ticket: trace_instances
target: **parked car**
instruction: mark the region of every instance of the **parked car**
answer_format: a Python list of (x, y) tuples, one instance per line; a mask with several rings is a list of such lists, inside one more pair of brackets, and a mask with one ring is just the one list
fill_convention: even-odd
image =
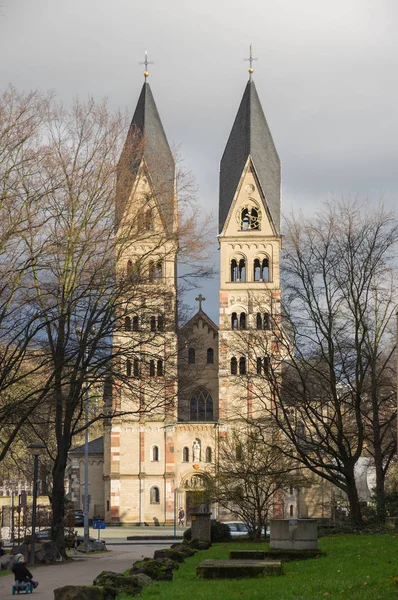
[(79, 510), (75, 510), (74, 526), (79, 526), (77, 527), (84, 526), (84, 513), (82, 510), (78, 509)]
[[(243, 536), (248, 536), (250, 531), (249, 530), (247, 523), (240, 521), (236, 521), (232, 522), (225, 522), (225, 523), (230, 529), (231, 535), (232, 537)], [(263, 528), (261, 534), (263, 535), (265, 534), (265, 530)], [(269, 530), (267, 527), (267, 534), (269, 534)]]

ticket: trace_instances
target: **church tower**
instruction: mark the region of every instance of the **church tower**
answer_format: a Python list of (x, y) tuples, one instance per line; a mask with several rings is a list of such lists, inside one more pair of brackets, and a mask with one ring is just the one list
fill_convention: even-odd
[(281, 246), (280, 225), (281, 195), (281, 169), (280, 162), (250, 70), (250, 75), (221, 162), (220, 173), (219, 226), (220, 260), (219, 383), (219, 423), (225, 425), (233, 421), (257, 416), (254, 400), (251, 396), (250, 377), (266, 373), (276, 347), (272, 337), (273, 324), (278, 321), (280, 313), (280, 285), (279, 258)]
[(114, 418), (105, 430), (105, 469), (106, 476), (105, 501), (105, 518), (110, 523), (164, 522), (173, 518), (173, 489), (170, 482), (174, 472), (174, 455), (173, 424), (177, 417), (177, 333), (176, 312), (177, 200), (175, 190), (175, 164), (145, 72), (145, 79), (118, 166), (116, 209), (116, 234), (118, 238), (118, 251), (116, 259), (116, 272), (124, 291), (121, 301), (121, 321), (113, 339), (114, 348), (122, 349), (120, 367), (123, 375), (119, 384), (113, 386), (112, 397), (114, 409), (126, 414), (119, 418)]

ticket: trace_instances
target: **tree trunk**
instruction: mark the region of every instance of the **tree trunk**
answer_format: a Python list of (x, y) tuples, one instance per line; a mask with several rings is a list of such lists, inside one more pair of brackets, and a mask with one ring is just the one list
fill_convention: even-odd
[(347, 494), (350, 510), (350, 516), (352, 524), (357, 526), (361, 526), (363, 522), (362, 517), (361, 507), (360, 506), (358, 493), (355, 482), (354, 474), (352, 471), (352, 475), (346, 477), (347, 485)]
[(66, 467), (66, 457), (64, 457), (65, 452), (59, 450), (55, 462), (52, 473), (52, 482), (53, 486), (51, 498), (52, 513), (51, 534), (52, 539), (61, 555), (65, 560), (67, 557), (65, 547), (64, 533), (65, 511), (65, 496), (64, 479)]

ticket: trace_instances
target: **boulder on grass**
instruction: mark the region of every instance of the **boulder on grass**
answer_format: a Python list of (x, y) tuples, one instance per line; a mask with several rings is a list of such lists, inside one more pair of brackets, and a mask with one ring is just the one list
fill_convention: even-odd
[(185, 544), (183, 543), (177, 543), (170, 546), (171, 550), (176, 551), (183, 555), (186, 558), (194, 555), (196, 551), (192, 549)]
[(143, 586), (139, 582), (138, 578), (134, 576), (124, 576), (123, 574), (109, 571), (102, 571), (94, 580), (92, 585), (97, 586), (110, 587), (116, 589), (120, 593), (124, 593), (130, 596), (137, 596), (141, 591)]
[(187, 542), (186, 543), (186, 544), (189, 548), (199, 550), (207, 550), (212, 545), (208, 542), (202, 541), (197, 539), (193, 539)]
[(167, 549), (162, 549), (154, 551), (154, 559), (169, 559), (175, 562), (179, 563), (183, 563), (185, 559), (185, 558), (184, 554), (178, 551), (174, 550), (170, 548), (165, 548)]
[(59, 552), (54, 542), (50, 541), (38, 545), (35, 549), (35, 563), (44, 564), (51, 564), (55, 563), (60, 556)]
[(156, 581), (171, 581), (173, 577), (173, 570), (178, 569), (179, 565), (174, 561), (167, 558), (155, 559), (146, 558), (141, 561), (136, 561), (133, 565), (130, 571), (130, 575), (145, 574), (153, 580)]
[[(106, 545), (101, 542), (96, 541), (92, 541), (87, 544), (87, 552), (91, 552), (102, 551), (106, 550)], [(77, 551), (82, 552), (86, 552), (86, 551), (84, 543), (78, 544)]]
[(118, 593), (116, 589), (94, 586), (75, 586), (69, 585), (67, 586), (61, 587), (54, 590), (54, 600), (115, 600)]

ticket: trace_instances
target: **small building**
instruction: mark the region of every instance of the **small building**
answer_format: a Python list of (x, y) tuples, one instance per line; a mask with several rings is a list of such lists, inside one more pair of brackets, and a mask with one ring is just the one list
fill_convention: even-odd
[[(105, 511), (104, 502), (104, 485), (103, 476), (104, 454), (104, 443), (103, 436), (93, 440), (88, 443), (89, 466), (89, 519), (98, 518), (104, 518)], [(68, 499), (75, 503), (75, 508), (84, 510), (84, 488), (85, 480), (84, 476), (85, 458), (85, 444), (70, 449), (68, 464), (66, 474), (66, 486)]]

